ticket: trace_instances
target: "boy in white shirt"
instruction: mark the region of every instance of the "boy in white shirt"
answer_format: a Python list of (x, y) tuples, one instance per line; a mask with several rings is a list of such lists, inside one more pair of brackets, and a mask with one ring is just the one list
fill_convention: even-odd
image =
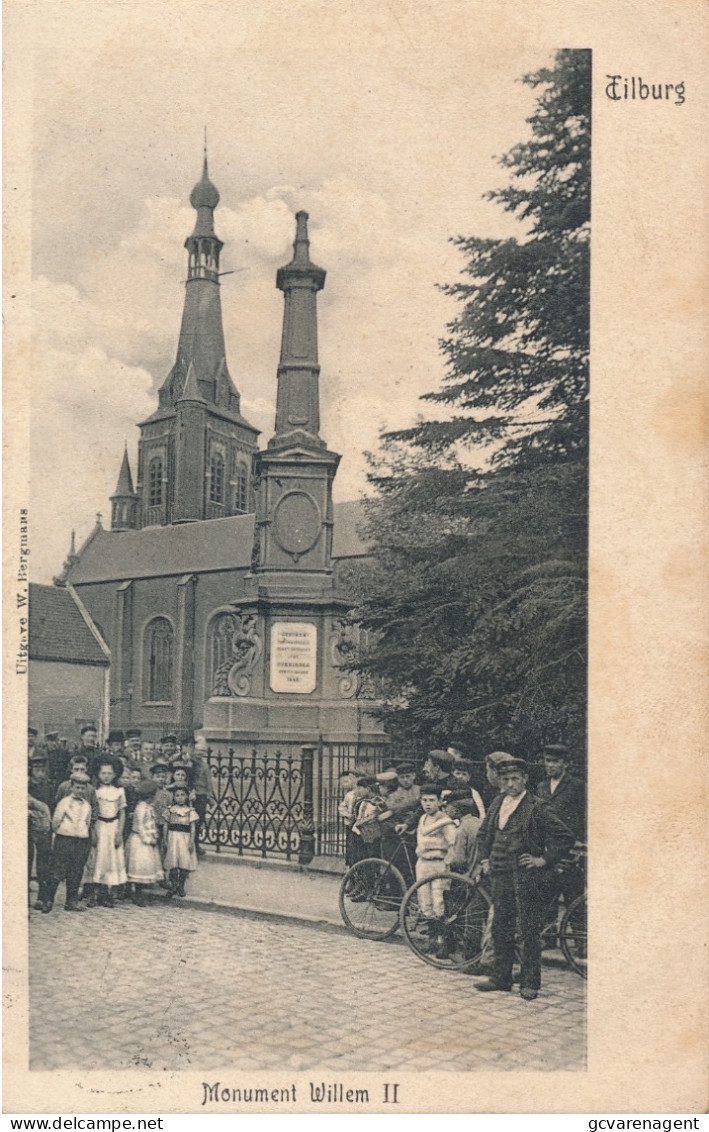
[[(456, 827), (453, 821), (441, 808), (441, 794), (443, 787), (437, 783), (427, 783), (420, 787), (420, 802), (424, 812), (418, 823), (416, 838), (416, 881), (444, 871), (454, 848), (456, 837)], [(435, 880), (418, 888), (418, 901), (421, 912), (427, 922), (431, 952), (439, 952), (445, 946), (443, 924), (445, 914), (444, 893), (446, 884), (445, 880)]]
[(66, 911), (84, 911), (85, 907), (77, 902), (82, 875), (89, 854), (92, 822), (92, 807), (86, 796), (86, 789), (90, 782), (88, 774), (76, 769), (70, 777), (71, 789), (69, 795), (59, 799), (53, 814), (52, 827), (55, 835), (47, 884), (40, 893), (38, 902), (41, 911), (47, 913), (51, 911), (58, 886), (62, 880), (66, 880), (66, 897), (64, 906)]

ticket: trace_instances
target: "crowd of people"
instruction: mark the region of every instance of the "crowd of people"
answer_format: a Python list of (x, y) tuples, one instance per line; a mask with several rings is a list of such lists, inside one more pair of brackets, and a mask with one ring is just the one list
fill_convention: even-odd
[(117, 899), (131, 899), (139, 907), (145, 906), (150, 890), (159, 885), (165, 897), (185, 897), (187, 879), (205, 852), (202, 842), (207, 808), (215, 792), (203, 737), (166, 735), (146, 753), (140, 731), (110, 731), (105, 748), (98, 748), (96, 727), (89, 723), (81, 731), (81, 748), (71, 752), (50, 733), (44, 746), (38, 747), (36, 728), (28, 728), (28, 794), (29, 880), (36, 873), (38, 887), (34, 909), (50, 914), (61, 882), (66, 882), (65, 911), (82, 912), (95, 907), (113, 908)]
[[(428, 931), (429, 951), (443, 958), (446, 947), (446, 883), (435, 875), (445, 871), (486, 878), (493, 902), (479, 958), (468, 970), (486, 978), (476, 986), (482, 993), (512, 989), (512, 967), (517, 948), (521, 955), (520, 993), (524, 999), (536, 998), (541, 982), (542, 922), (550, 901), (562, 897), (567, 907), (584, 887), (578, 871), (557, 868), (575, 846), (585, 842), (585, 789), (572, 772), (569, 748), (555, 743), (542, 749), (543, 777), (538, 782), (525, 761), (500, 750), (487, 755), (482, 779), (475, 781), (476, 766), (457, 749), (431, 750), (419, 772), (413, 762), (400, 762), (374, 774), (351, 772), (341, 784), (345, 793), (338, 809), (345, 825), (347, 866), (372, 856), (394, 861), (408, 886), (419, 880), (418, 904)], [(86, 724), (81, 733), (81, 747), (72, 752), (51, 733), (39, 748), (35, 729), (29, 728), (29, 876), (35, 871), (38, 885), (34, 909), (51, 913), (60, 884), (66, 882), (65, 911), (78, 912), (97, 907), (113, 908), (116, 899), (131, 899), (140, 908), (157, 886), (167, 898), (185, 896), (187, 879), (204, 853), (205, 817), (214, 789), (204, 737), (164, 735), (159, 744), (144, 744), (139, 730), (110, 732), (105, 747), (98, 748), (96, 726)], [(353, 902), (368, 900), (366, 889), (352, 886), (347, 894)], [(407, 838), (412, 850), (401, 852)]]
[[(444, 871), (488, 878), (492, 903), (479, 961), (468, 968), (472, 974), (486, 977), (475, 988), (482, 992), (509, 992), (513, 987), (512, 968), (518, 946), (521, 955), (520, 994), (524, 1000), (536, 999), (541, 985), (542, 930), (544, 914), (552, 901), (562, 896), (567, 906), (581, 891), (578, 871), (556, 869), (575, 847), (585, 842), (585, 789), (571, 771), (570, 750), (563, 744), (549, 744), (542, 751), (544, 776), (532, 792), (528, 763), (503, 751), (492, 752), (485, 760), (485, 782), (473, 786), (474, 765), (455, 748), (430, 751), (418, 777), (413, 763), (402, 762), (375, 775), (354, 775), (344, 784), (345, 794), (339, 809), (346, 826), (346, 863), (350, 866), (366, 858), (378, 857), (395, 862), (407, 884), (424, 881), (418, 890), (418, 906), (428, 928), (429, 950), (443, 959), (447, 945), (446, 920), (446, 881), (434, 876)], [(408, 853), (400, 851), (401, 839), (410, 836), (415, 848), (415, 865), (411, 870)], [(368, 900), (366, 887), (349, 887), (348, 896), (352, 902)]]

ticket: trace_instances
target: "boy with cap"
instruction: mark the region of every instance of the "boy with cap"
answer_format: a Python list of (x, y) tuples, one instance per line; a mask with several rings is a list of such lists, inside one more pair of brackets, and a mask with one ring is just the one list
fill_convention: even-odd
[(378, 827), (375, 823), (381, 808), (379, 802), (376, 777), (368, 775), (359, 777), (356, 784), (357, 796), (353, 811), (353, 821), (352, 828), (353, 840), (352, 844), (354, 863), (367, 857), (379, 856), (379, 850)]
[(204, 833), (207, 810), (210, 802), (215, 798), (214, 782), (208, 760), (208, 744), (206, 738), (202, 736), (194, 738), (190, 735), (182, 755), (187, 754), (192, 764), (192, 781), (195, 794), (194, 807), (199, 816), (196, 834), (196, 852), (198, 857), (204, 857), (206, 852), (202, 844)]
[[(28, 866), (28, 880), (31, 880), (33, 864), (39, 889), (41, 889), (48, 879), (51, 855), (51, 828), (48, 820), (38, 820), (36, 815), (41, 812), (43, 818), (47, 819), (51, 816), (52, 790), (47, 778), (47, 764), (43, 754), (35, 751), (30, 756), (28, 793), (31, 800), (46, 807), (46, 814), (36, 806), (32, 806), (32, 819), (29, 823)], [(39, 907), (39, 899), (34, 907)]]
[(89, 782), (88, 774), (76, 769), (71, 776), (71, 792), (57, 803), (52, 820), (52, 827), (55, 835), (48, 880), (40, 890), (38, 904), (41, 911), (47, 913), (51, 911), (58, 886), (62, 879), (66, 881), (65, 911), (85, 911), (84, 906), (78, 903), (78, 895), (83, 871), (89, 855), (92, 824), (91, 806), (85, 796), (85, 790)]
[(448, 867), (451, 872), (466, 873), (473, 867), (477, 852), (477, 838), (483, 820), (478, 815), (476, 805), (468, 792), (462, 790), (449, 792), (444, 800), (445, 811), (456, 824), (457, 828), (454, 846), (448, 861)]
[(167, 788), (170, 774), (168, 765), (160, 759), (151, 765), (150, 771), (151, 778), (157, 783), (158, 787), (157, 791), (153, 799), (152, 803), (158, 825), (161, 826), (164, 820), (163, 816), (166, 808), (172, 801), (172, 797), (171, 793)]
[(540, 870), (547, 870), (561, 860), (574, 843), (573, 835), (549, 808), (527, 793), (527, 764), (518, 758), (502, 763), (497, 770), (504, 791), (491, 804), (479, 833), (481, 872), (490, 875), (494, 913), (492, 930), (495, 955), (494, 975), (475, 988), (480, 991), (510, 991), (512, 987), (512, 970), (515, 954), (517, 925), (521, 941), (520, 996), (526, 1000), (536, 999), (541, 983), (541, 929), (544, 904), (540, 883)]
[[(55, 798), (55, 804), (62, 798), (68, 796), (71, 792), (72, 787), (71, 780), (71, 776), (74, 772), (79, 770), (85, 772), (88, 777), (89, 771), (88, 760), (85, 754), (79, 752), (71, 756), (69, 763), (69, 772), (68, 776), (57, 788)], [(85, 796), (92, 806), (94, 821), (97, 813), (97, 808), (95, 786), (89, 781), (85, 788)]]
[[(477, 858), (477, 838), (482, 822), (475, 803), (467, 790), (449, 792), (445, 799), (445, 811), (457, 825), (455, 843), (447, 865), (449, 871), (462, 874), (471, 873)], [(477, 893), (466, 903), (466, 913), (460, 926), (463, 932), (463, 946), (465, 957), (470, 960), (480, 955), (482, 944), (483, 930), (488, 914), (488, 903), (481, 894)], [(468, 969), (467, 973), (485, 973), (477, 966)], [(444, 902), (449, 912), (448, 903), (449, 893), (444, 892)]]
[[(444, 871), (455, 844), (456, 828), (452, 820), (441, 808), (442, 786), (438, 783), (426, 783), (420, 787), (420, 801), (423, 812), (418, 824), (416, 838), (416, 881)], [(445, 945), (443, 920), (445, 915), (444, 892), (445, 881), (436, 880), (422, 885), (418, 891), (418, 901), (421, 912), (427, 923), (430, 942), (429, 950), (444, 958)]]
[[(157, 784), (158, 788), (152, 800), (152, 805), (159, 834), (158, 845), (161, 857), (164, 861), (164, 839), (167, 811), (172, 802), (172, 793), (168, 787), (170, 775), (170, 770), (166, 762), (159, 760), (152, 764), (150, 770), (151, 777)], [(171, 886), (164, 878), (159, 881), (160, 886), (167, 889)]]
[(482, 797), (472, 785), (473, 762), (461, 757), (456, 759), (451, 768), (450, 783), (451, 789), (455, 792), (464, 791), (474, 804), (476, 816), (482, 820), (485, 815), (485, 807)]
[(356, 817), (356, 809), (360, 800), (364, 795), (364, 787), (357, 785), (362, 777), (361, 773), (355, 770), (351, 770), (342, 775), (340, 781), (340, 788), (345, 790), (344, 796), (338, 805), (338, 813), (343, 820), (345, 829), (345, 864), (349, 869), (357, 860), (356, 852), (355, 837), (352, 830)]
[(407, 832), (414, 832), (421, 814), (419, 787), (414, 784), (415, 770), (413, 764), (403, 763), (384, 772), (394, 787), (388, 793), (385, 800), (385, 809), (378, 817), (382, 831), (381, 842), (381, 856), (392, 861), (396, 855), (396, 866), (402, 872), (408, 888), (415, 881), (407, 855), (400, 851), (400, 837)]

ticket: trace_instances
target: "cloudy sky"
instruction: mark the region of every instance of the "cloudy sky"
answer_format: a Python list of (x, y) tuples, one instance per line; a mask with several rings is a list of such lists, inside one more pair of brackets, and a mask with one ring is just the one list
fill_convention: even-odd
[(506, 179), (495, 159), (524, 137), (534, 98), (519, 76), (549, 62), (555, 42), (515, 25), (515, 13), (496, 6), (493, 24), (475, 4), (377, 4), (296, 0), (256, 3), (196, 0), (189, 4), (40, 4), (25, 32), (33, 79), (32, 153), (33, 355), (31, 382), (31, 503), (34, 529), (33, 578), (48, 582), (61, 566), (73, 527), (81, 543), (101, 510), (107, 526), (124, 441), (135, 469), (137, 426), (156, 406), (156, 390), (174, 362), (187, 271), (184, 241), (195, 221), (188, 195), (200, 172), (204, 125), (208, 128), (210, 173), (222, 196), (215, 227), (224, 242), (222, 296), (229, 369), (242, 395), (242, 412), (269, 438), (273, 425), (282, 307), (274, 272), (290, 258), (296, 209), (310, 211), (311, 257), (329, 272), (319, 306), (323, 437), (343, 458), (335, 487), (335, 499), (355, 498), (366, 487), (364, 450), (376, 448), (379, 430), (409, 424), (428, 410), (417, 397), (439, 385), (443, 366), (436, 343), (455, 307), (434, 285), (455, 279), (463, 260), (447, 240), (457, 233), (500, 236), (516, 230), (514, 223), (481, 195)]

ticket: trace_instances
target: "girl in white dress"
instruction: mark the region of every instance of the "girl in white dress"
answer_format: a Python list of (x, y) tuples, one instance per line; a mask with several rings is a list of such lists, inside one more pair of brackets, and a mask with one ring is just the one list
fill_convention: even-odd
[(170, 785), (174, 801), (165, 809), (165, 853), (164, 866), (171, 884), (169, 895), (185, 896), (185, 882), (189, 873), (197, 869), (196, 842), (196, 827), (199, 816), (189, 803), (189, 787), (185, 784), (177, 782)]
[(114, 907), (113, 889), (127, 882), (123, 841), (123, 832), (125, 820), (126, 798), (124, 789), (115, 784), (123, 771), (123, 763), (118, 759), (102, 756), (97, 768), (99, 784), (96, 791), (98, 815), (94, 828), (95, 834), (95, 856), (93, 882), (98, 888), (97, 903), (105, 907)]
[(134, 884), (133, 902), (140, 907), (145, 906), (144, 887), (163, 880), (164, 873), (158, 843), (158, 827), (152, 803), (158, 788), (158, 782), (152, 779), (140, 782), (135, 788), (138, 799), (133, 816), (132, 828), (126, 843), (128, 881)]

